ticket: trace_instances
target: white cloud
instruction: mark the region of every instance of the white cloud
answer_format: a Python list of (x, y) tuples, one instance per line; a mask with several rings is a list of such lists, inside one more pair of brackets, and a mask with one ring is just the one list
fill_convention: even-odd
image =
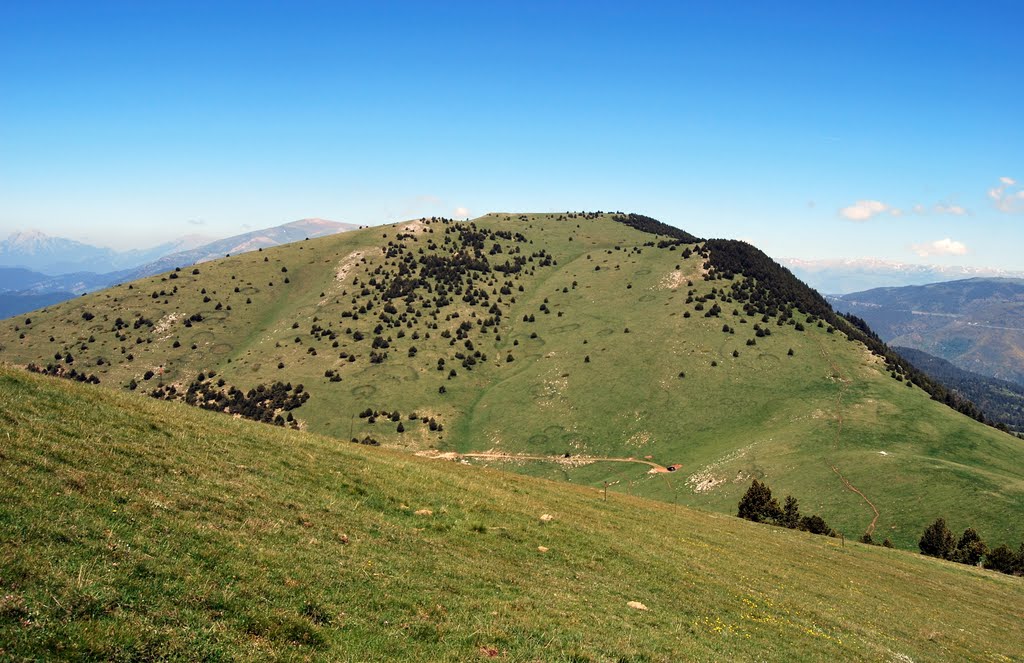
[(1002, 212), (1009, 213), (1024, 212), (1024, 189), (1019, 186), (1015, 180), (1009, 177), (1000, 177), (1000, 182), (999, 186), (993, 188), (988, 191), (988, 195), (997, 209)]
[(938, 214), (947, 214), (961, 216), (968, 214), (968, 210), (960, 205), (952, 204), (945, 204), (939, 203), (934, 206), (934, 211)]
[(861, 200), (850, 206), (838, 210), (840, 215), (849, 220), (858, 222), (867, 220), (890, 209), (889, 206), (882, 202), (871, 200)]
[(453, 212), (453, 218), (466, 218), (470, 216), (470, 210), (465, 207), (456, 207)]
[(201, 218), (194, 218), (192, 219), (188, 219), (187, 223), (192, 225), (201, 226), (206, 225), (206, 220)]
[(961, 242), (953, 240), (950, 238), (947, 238), (930, 242), (912, 245), (910, 249), (918, 255), (924, 257), (942, 255), (965, 255), (968, 251), (967, 246)]

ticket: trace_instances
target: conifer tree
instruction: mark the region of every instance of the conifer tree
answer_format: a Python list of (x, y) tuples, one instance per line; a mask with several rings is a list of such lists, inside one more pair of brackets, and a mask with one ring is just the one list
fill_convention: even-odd
[(787, 496), (784, 502), (780, 524), (793, 530), (799, 526), (800, 518), (798, 500), (792, 496)]
[(987, 569), (994, 570), (1009, 574), (1013, 573), (1017, 565), (1017, 557), (1013, 551), (1005, 544), (1001, 544), (988, 552), (983, 565)]
[(755, 479), (739, 503), (738, 510), (738, 516), (756, 522), (773, 522), (778, 520), (782, 513), (777, 501), (772, 495), (769, 487)]
[(968, 528), (964, 532), (957, 544), (954, 556), (955, 561), (970, 565), (975, 566), (980, 562), (987, 552), (987, 547), (981, 538), (973, 528)]
[(919, 542), (919, 548), (922, 554), (945, 559), (950, 559), (955, 550), (954, 539), (943, 518), (937, 518), (925, 531)]

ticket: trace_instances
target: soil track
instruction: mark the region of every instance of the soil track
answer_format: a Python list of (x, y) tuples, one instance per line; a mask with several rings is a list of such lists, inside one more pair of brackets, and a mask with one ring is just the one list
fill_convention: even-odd
[(864, 534), (871, 535), (874, 531), (880, 514), (876, 506), (858, 489), (851, 484), (839, 471), (836, 466), (832, 465), (831, 468), (839, 477), (847, 489), (859, 495), (869, 506), (874, 511), (874, 516), (870, 523), (866, 529)]
[(652, 472), (671, 472), (668, 468), (647, 460), (632, 458), (600, 457), (586, 456), (572, 456), (572, 457), (516, 454), (496, 452), (477, 452), (461, 453), (449, 452), (451, 453), (436, 454), (435, 457), (442, 457), (451, 459), (472, 458), (511, 461), (524, 460), (543, 461), (559, 463), (571, 462), (575, 461), (587, 463), (596, 462), (614, 462), (643, 464), (652, 468)]
[[(833, 441), (833, 449), (837, 451), (842, 431), (843, 425), (842, 402), (851, 382), (842, 372), (826, 350), (823, 342), (819, 341), (822, 356), (828, 361), (833, 375), (839, 381), (841, 386), (837, 395), (835, 409), (835, 416), (837, 424), (836, 431)], [(880, 514), (879, 510), (865, 494), (854, 486), (840, 471), (835, 465), (829, 464), (830, 469), (838, 476), (845, 487), (860, 496), (871, 509), (874, 515), (864, 533), (871, 536), (875, 530)]]

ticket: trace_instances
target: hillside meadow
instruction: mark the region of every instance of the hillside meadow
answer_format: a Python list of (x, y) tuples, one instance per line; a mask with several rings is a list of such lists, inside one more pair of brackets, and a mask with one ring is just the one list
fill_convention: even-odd
[(596, 489), (434, 459), (241, 420), (188, 407), (3, 368), (0, 376), (0, 656), (11, 659), (141, 660), (464, 660), (627, 661), (718, 660), (1011, 661), (1024, 657), (1024, 588), (1021, 579), (892, 550), (750, 523), (736, 518), (612, 492), (606, 502)]

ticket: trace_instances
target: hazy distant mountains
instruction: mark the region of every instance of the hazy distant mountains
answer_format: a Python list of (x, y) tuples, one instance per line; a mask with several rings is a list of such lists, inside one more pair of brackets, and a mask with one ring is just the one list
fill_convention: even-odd
[(118, 251), (108, 248), (98, 247), (59, 237), (52, 237), (38, 231), (15, 232), (0, 243), (0, 267), (18, 267), (53, 276), (76, 272), (106, 273), (132, 267), (152, 261), (169, 254), (193, 248), (207, 242), (210, 238), (192, 235), (148, 249), (123, 251)]
[(961, 369), (992, 377), (1024, 384), (1024, 279), (988, 278), (974, 278), (919, 286), (880, 288), (827, 298), (836, 310), (851, 313), (865, 319), (887, 344), (913, 348), (944, 359)]
[(310, 218), (217, 240), (192, 235), (148, 249), (119, 252), (33, 231), (14, 233), (0, 243), (0, 319), (69, 299), (80, 294), (104, 288), (116, 283), (127, 281), (214, 259), (310, 238), (320, 237), (353, 229), (358, 226), (315, 218)]
[(131, 270), (119, 274), (116, 281), (128, 281), (160, 273), (182, 266), (194, 264), (215, 259), (302, 240), (306, 238), (322, 237), (357, 228), (355, 225), (335, 222), (317, 218), (309, 218), (271, 228), (263, 229), (211, 242), (190, 250), (177, 252), (160, 258)]
[(779, 261), (787, 267), (799, 278), (822, 293), (841, 294), (883, 287), (898, 287), (912, 285), (921, 285), (967, 278), (1024, 278), (1024, 272), (972, 267), (908, 264), (872, 259), (828, 260), (805, 260), (788, 258)]

